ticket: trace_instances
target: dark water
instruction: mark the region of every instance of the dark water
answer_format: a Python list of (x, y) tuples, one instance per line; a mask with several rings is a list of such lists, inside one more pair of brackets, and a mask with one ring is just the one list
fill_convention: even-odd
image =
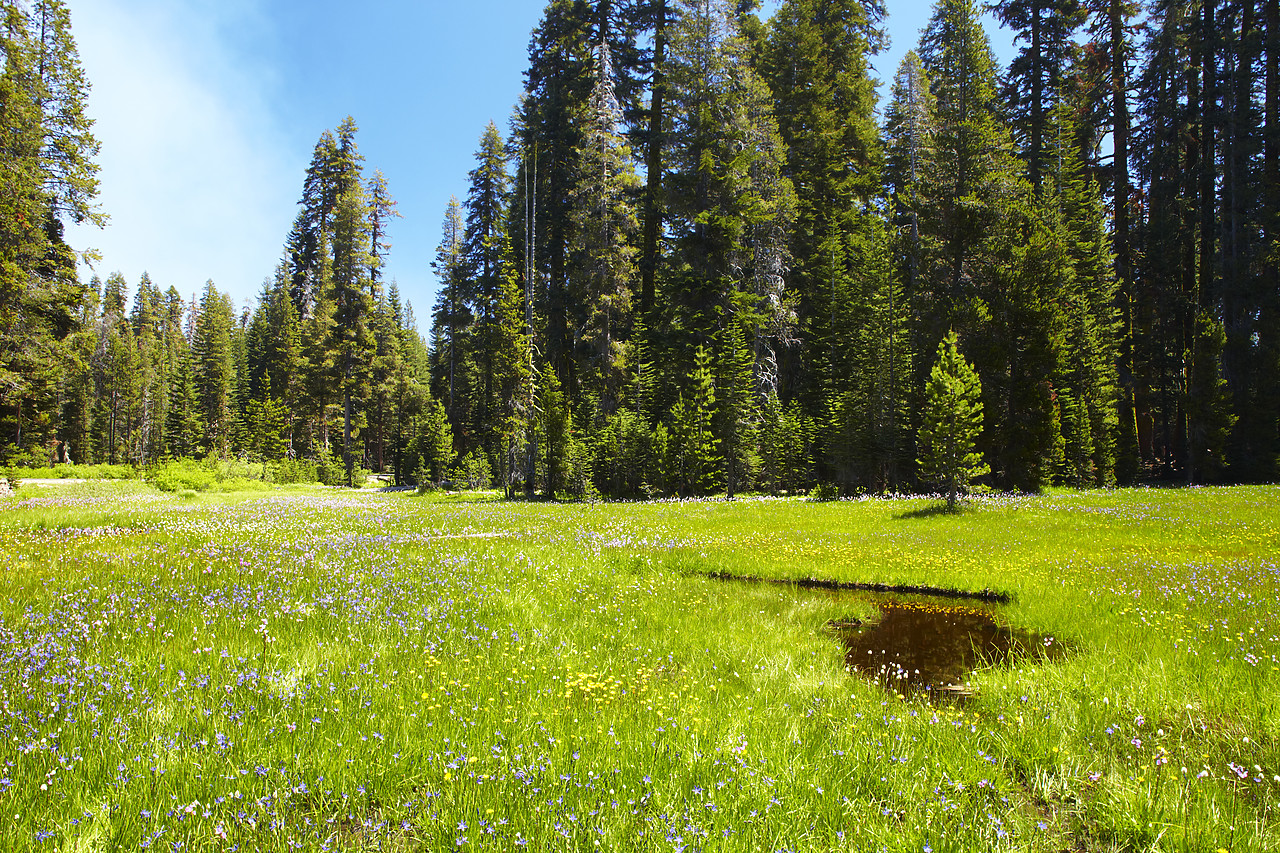
[(1067, 653), (1064, 645), (1054, 638), (1011, 628), (999, 623), (990, 608), (943, 603), (888, 601), (880, 604), (880, 618), (862, 625), (834, 622), (830, 624), (845, 644), (847, 669), (879, 683), (895, 694), (910, 695), (924, 693), (936, 700), (965, 699), (974, 693), (967, 685), (971, 672), (982, 667), (1010, 664), (1021, 661), (1045, 661), (1059, 659)]

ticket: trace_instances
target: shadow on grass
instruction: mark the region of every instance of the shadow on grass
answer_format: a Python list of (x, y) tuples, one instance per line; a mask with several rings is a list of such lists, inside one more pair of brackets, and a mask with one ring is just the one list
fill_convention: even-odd
[(953, 509), (948, 507), (946, 503), (940, 503), (898, 513), (892, 517), (899, 520), (929, 518), (941, 516), (959, 516), (970, 513), (973, 509), (959, 502)]

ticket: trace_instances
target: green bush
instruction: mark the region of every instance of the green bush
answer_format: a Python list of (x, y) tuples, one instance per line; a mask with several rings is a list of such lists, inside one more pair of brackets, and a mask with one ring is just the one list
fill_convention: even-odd
[(10, 468), (35, 469), (48, 467), (53, 457), (49, 450), (44, 448), (33, 448), (25, 450), (17, 450), (11, 453), (4, 461)]
[[(35, 467), (23, 467), (20, 472), (25, 479), (138, 479), (141, 475), (138, 469), (130, 465), (118, 464), (83, 465), (79, 464), (58, 464), (53, 466)], [(19, 470), (16, 466), (12, 470)]]
[(832, 483), (826, 482), (820, 482), (814, 486), (809, 495), (809, 500), (817, 502), (825, 502), (837, 500), (840, 494), (839, 487)]
[(215, 472), (208, 465), (193, 459), (185, 458), (163, 462), (149, 470), (146, 481), (161, 491), (174, 492), (185, 489), (201, 492), (210, 490), (216, 481)]
[(317, 480), (325, 486), (341, 486), (346, 484), (346, 474), (340, 459), (331, 454), (327, 450), (323, 450), (316, 461), (317, 471)]
[(308, 483), (314, 483), (319, 482), (318, 467), (314, 461), (302, 459), (287, 459), (268, 466), (267, 472), (269, 481), (281, 484)]
[(477, 451), (473, 451), (459, 461), (450, 473), (450, 478), (457, 488), (476, 490), (489, 488), (492, 483), (492, 476), (491, 467), (485, 454)]
[(594, 458), (591, 468), (595, 488), (604, 495), (617, 498), (638, 498), (646, 496), (646, 488), (658, 479), (654, 438), (643, 418), (628, 410), (621, 410), (609, 418), (604, 427), (595, 439)]
[(250, 462), (233, 457), (225, 459), (207, 459), (205, 464), (211, 464), (215, 473), (215, 478), (220, 482), (231, 480), (250, 480), (263, 481), (266, 476), (266, 466), (262, 463)]

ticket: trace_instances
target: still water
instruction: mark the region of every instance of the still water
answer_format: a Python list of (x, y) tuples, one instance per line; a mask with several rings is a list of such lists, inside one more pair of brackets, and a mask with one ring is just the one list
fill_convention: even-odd
[(998, 620), (994, 607), (905, 598), (875, 597), (880, 616), (869, 621), (834, 621), (828, 624), (845, 645), (846, 666), (851, 672), (877, 682), (895, 694), (911, 695), (924, 693), (936, 701), (964, 699), (974, 694), (968, 679), (975, 669), (1027, 661), (1041, 662), (1059, 659), (1066, 654), (1066, 645), (1053, 637), (1009, 627)]

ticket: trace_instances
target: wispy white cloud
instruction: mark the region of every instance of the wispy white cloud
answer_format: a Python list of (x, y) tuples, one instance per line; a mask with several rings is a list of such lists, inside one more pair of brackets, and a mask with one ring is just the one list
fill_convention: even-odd
[(293, 216), (305, 161), (272, 114), (271, 103), (276, 81), (267, 57), (238, 54), (227, 35), (267, 25), (252, 2), (205, 3), (198, 0), (72, 0), (73, 31), (92, 90), (88, 107), (101, 145), (101, 207), (112, 218), (106, 229), (72, 228), (67, 236), (75, 248), (97, 248), (103, 256), (95, 271), (103, 276), (119, 269), (133, 286), (145, 270), (162, 289), (174, 284), (186, 296), (210, 280), (239, 300), (253, 296), (274, 267)]

